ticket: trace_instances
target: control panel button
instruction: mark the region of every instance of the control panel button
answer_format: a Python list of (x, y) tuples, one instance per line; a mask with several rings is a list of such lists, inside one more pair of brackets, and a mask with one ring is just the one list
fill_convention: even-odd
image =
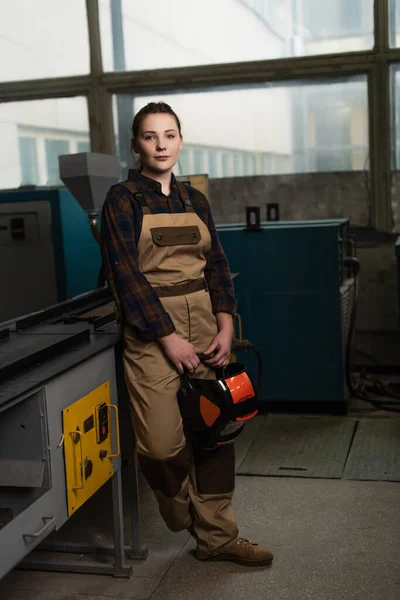
[(101, 443), (106, 440), (109, 434), (109, 414), (108, 407), (106, 403), (102, 403), (96, 407), (96, 421), (97, 439), (97, 443)]

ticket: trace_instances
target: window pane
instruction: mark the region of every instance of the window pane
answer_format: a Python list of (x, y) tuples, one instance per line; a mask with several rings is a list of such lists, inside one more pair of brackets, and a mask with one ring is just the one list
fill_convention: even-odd
[(184, 149), (180, 152), (179, 157), (179, 161), (180, 173), (178, 174), (186, 175), (190, 174), (189, 152), (188, 150)]
[(19, 139), (19, 147), (21, 171), (21, 185), (37, 185), (38, 181), (37, 159), (36, 148), (36, 138), (21, 136)]
[(6, 103), (0, 104), (0, 188), (13, 188), (28, 184), (45, 185), (59, 185), (58, 166), (58, 154), (68, 152), (77, 152), (80, 144), (84, 143), (86, 148), (89, 143), (89, 128), (86, 97), (53, 99)]
[[(210, 177), (254, 175), (269, 175), (285, 173), (368, 170), (368, 116), (367, 79), (363, 76), (343, 80), (256, 86), (238, 89), (229, 89), (166, 95), (162, 97), (136, 97), (132, 104), (135, 113), (148, 102), (161, 99), (170, 104), (181, 119), (185, 150), (190, 158), (190, 174), (208, 173)], [(130, 139), (131, 118), (125, 122), (122, 118), (115, 130), (125, 131), (126, 140)], [(121, 158), (128, 166), (132, 161), (128, 154)]]
[(393, 47), (400, 47), (400, 0), (389, 0), (390, 22), (390, 45)]
[(233, 173), (232, 172), (232, 166), (231, 168), (232, 162), (232, 156), (230, 153), (224, 152), (222, 156), (222, 165), (223, 171), (222, 176), (225, 177), (231, 177)]
[(38, 2), (26, 0), (0, 0), (0, 57), (0, 81), (10, 81), (84, 74), (89, 73), (89, 49), (87, 20), (85, 4), (82, 0), (42, 0)]
[(68, 140), (50, 140), (46, 139), (45, 142), (46, 164), (47, 170), (47, 184), (51, 186), (62, 185), (59, 175), (58, 156), (69, 153), (69, 144)]
[(88, 141), (83, 141), (85, 142), (79, 141), (77, 143), (77, 153), (85, 153), (90, 152), (90, 142)]
[[(272, 0), (228, 0), (193, 2), (185, 0), (149, 0), (139, 3), (128, 0), (122, 0), (122, 16), (119, 10), (120, 2), (104, 1), (100, 4), (100, 16), (104, 65), (106, 70), (137, 70), (235, 62), (353, 51), (373, 48), (373, 0)], [(113, 39), (112, 34), (112, 23), (115, 30), (124, 31)]]
[(233, 176), (239, 176), (243, 175), (243, 165), (242, 158), (239, 153), (235, 153), (234, 158), (234, 171)]
[(392, 102), (391, 129), (392, 163), (393, 174), (392, 175), (392, 206), (395, 231), (400, 231), (400, 203), (399, 199), (400, 195), (400, 135), (399, 131), (400, 123), (400, 65), (393, 65), (391, 73), (391, 98)]
[(204, 162), (203, 158), (203, 151), (201, 150), (194, 150), (194, 172), (200, 174), (204, 172), (204, 168), (203, 166)]
[(218, 176), (218, 156), (217, 152), (212, 150), (208, 152), (209, 162), (209, 176), (213, 178), (219, 177)]

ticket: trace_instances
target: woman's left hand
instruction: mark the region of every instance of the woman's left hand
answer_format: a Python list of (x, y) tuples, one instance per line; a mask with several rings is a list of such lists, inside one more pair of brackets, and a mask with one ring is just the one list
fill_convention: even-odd
[(208, 355), (217, 352), (213, 358), (204, 361), (205, 364), (213, 368), (220, 368), (226, 366), (229, 362), (230, 355), (231, 351), (232, 337), (232, 328), (226, 328), (228, 329), (222, 330), (218, 333), (209, 347), (205, 350), (204, 354)]

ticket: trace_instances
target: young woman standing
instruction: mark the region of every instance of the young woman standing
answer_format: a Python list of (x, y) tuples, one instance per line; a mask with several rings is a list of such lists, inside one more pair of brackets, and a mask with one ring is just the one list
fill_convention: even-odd
[[(102, 252), (109, 286), (119, 311), (125, 345), (124, 356), (125, 377), (131, 400), (131, 412), (141, 470), (156, 495), (162, 517), (173, 532), (188, 529), (197, 542), (196, 556), (200, 560), (230, 560), (250, 566), (269, 565), (274, 557), (269, 550), (239, 537), (231, 502), (234, 489), (235, 469), (233, 443), (223, 446), (215, 452), (197, 451), (185, 437), (177, 400), (181, 374), (185, 368), (200, 378), (215, 378), (215, 369), (228, 364), (232, 338), (232, 317), (235, 313), (236, 303), (228, 263), (219, 242), (207, 199), (201, 192), (177, 182), (172, 171), (183, 143), (179, 118), (166, 103), (149, 103), (135, 115), (132, 127), (132, 149), (141, 156), (138, 169), (129, 171), (128, 180), (111, 187), (102, 212)], [(201, 364), (196, 353), (214, 354), (212, 358)]]

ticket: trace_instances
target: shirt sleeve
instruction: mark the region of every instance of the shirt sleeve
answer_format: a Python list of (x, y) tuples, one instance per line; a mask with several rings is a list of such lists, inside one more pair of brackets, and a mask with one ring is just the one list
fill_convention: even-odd
[(138, 264), (137, 243), (135, 231), (135, 215), (128, 192), (122, 192), (112, 188), (108, 193), (103, 207), (101, 229), (101, 250), (108, 283), (115, 300), (121, 311), (124, 320), (135, 329), (140, 337), (146, 340), (155, 340), (175, 332), (175, 327), (170, 316), (164, 309), (157, 295), (144, 275), (140, 272)]
[(236, 312), (236, 300), (234, 294), (234, 288), (230, 272), (228, 261), (220, 243), (208, 201), (204, 198), (206, 205), (206, 212), (207, 224), (211, 237), (211, 247), (206, 257), (205, 277), (209, 288), (213, 313), (225, 312), (234, 316)]

